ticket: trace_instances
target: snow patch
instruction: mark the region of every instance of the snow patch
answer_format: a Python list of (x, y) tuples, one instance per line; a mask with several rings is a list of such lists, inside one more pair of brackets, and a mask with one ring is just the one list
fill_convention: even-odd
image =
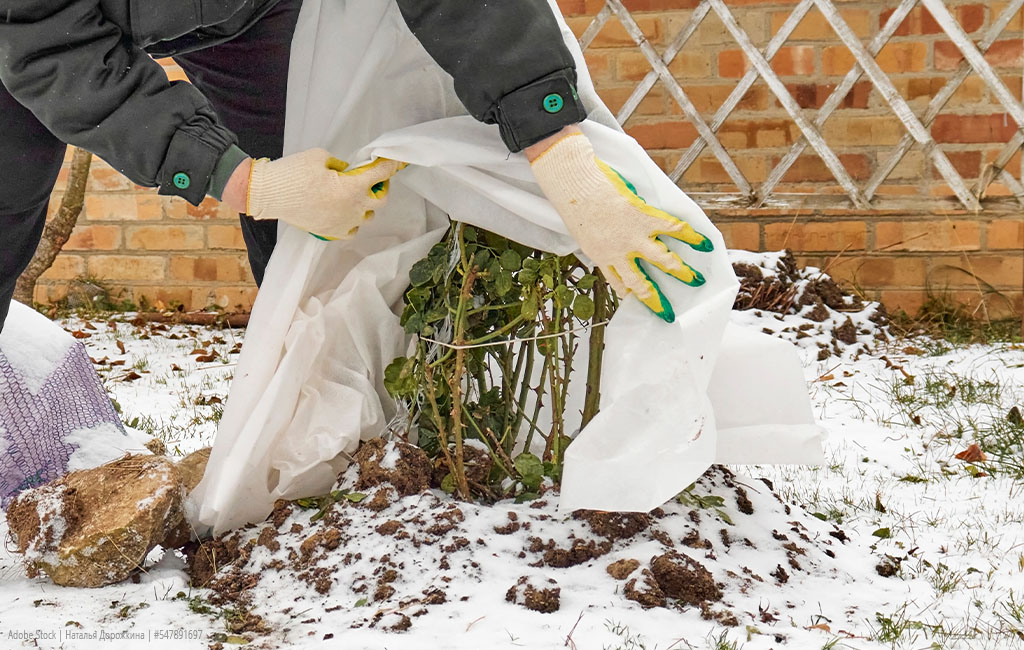
[(5, 322), (3, 331), (0, 335), (0, 354), (4, 355), (28, 390), (34, 395), (38, 393), (75, 343), (74, 339), (58, 326), (34, 310), (17, 302), (12, 302), (10, 312)]
[(94, 427), (73, 430), (66, 436), (65, 441), (76, 448), (68, 462), (68, 471), (90, 469), (119, 458), (129, 452), (139, 454), (149, 453), (139, 440), (125, 433), (114, 423), (104, 423)]

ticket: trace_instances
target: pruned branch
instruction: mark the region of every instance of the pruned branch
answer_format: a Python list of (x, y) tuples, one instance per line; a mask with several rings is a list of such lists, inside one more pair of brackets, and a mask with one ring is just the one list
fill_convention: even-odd
[(57, 214), (45, 227), (40, 243), (29, 265), (16, 282), (14, 298), (26, 304), (32, 304), (36, 284), (40, 276), (51, 267), (62, 248), (68, 240), (82, 210), (92, 158), (91, 152), (75, 148), (69, 171), (68, 185)]

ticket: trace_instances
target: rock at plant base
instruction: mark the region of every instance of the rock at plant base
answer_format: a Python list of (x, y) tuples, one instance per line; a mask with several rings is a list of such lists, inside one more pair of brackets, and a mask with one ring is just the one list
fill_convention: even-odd
[(173, 462), (163, 457), (144, 455), (130, 455), (97, 468), (72, 472), (53, 482), (21, 493), (9, 506), (7, 513), (10, 530), (18, 551), (22, 553), (30, 578), (45, 572), (58, 586), (99, 587), (123, 580), (140, 568), (148, 553), (168, 535), (183, 519), (182, 503), (185, 493), (181, 477)]
[[(182, 481), (186, 495), (192, 492), (201, 480), (204, 474), (211, 452), (211, 448), (203, 448), (186, 456), (175, 464)], [(172, 529), (167, 536), (160, 544), (163, 548), (180, 548), (190, 541), (194, 529), (186, 518), (182, 518), (179, 524)]]
[(185, 487), (186, 493), (190, 493), (198, 484), (203, 477), (211, 452), (211, 448), (207, 447), (196, 451), (186, 456), (181, 460), (177, 462), (177, 467)]

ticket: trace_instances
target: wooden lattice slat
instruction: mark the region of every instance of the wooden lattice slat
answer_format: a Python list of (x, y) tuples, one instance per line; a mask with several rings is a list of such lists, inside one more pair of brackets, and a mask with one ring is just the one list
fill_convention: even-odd
[[(866, 46), (855, 36), (831, 0), (801, 0), (763, 50), (758, 50), (722, 0), (702, 0), (660, 56), (620, 0), (608, 0), (579, 40), (585, 50), (613, 16), (620, 21), (652, 68), (630, 95), (616, 117), (621, 124), (627, 121), (659, 80), (698, 131), (699, 137), (686, 151), (670, 175), (676, 182), (707, 148), (717, 158), (738, 189), (738, 195), (700, 194), (701, 202), (725, 206), (750, 205), (752, 200), (763, 207), (776, 207), (787, 204), (774, 196), (774, 191), (792, 165), (810, 146), (836, 179), (853, 206), (861, 210), (892, 203), (875, 197), (879, 188), (915, 144), (919, 146), (945, 180), (963, 207), (976, 212), (981, 209), (980, 197), (998, 177), (1024, 206), (1024, 185), (1004, 170), (1012, 156), (1024, 146), (1024, 106), (1016, 99), (985, 59), (984, 54), (1007, 28), (1012, 17), (1024, 6), (1024, 0), (1011, 0), (976, 45), (947, 10), (943, 0), (901, 0), (880, 31)], [(1018, 125), (1018, 130), (983, 173), (973, 193), (928, 131), (944, 106), (972, 71), (977, 74)], [(965, 58), (940, 91), (932, 99), (919, 119), (874, 59), (919, 1), (926, 7)], [(813, 6), (818, 8), (857, 62), (824, 102), (813, 121), (809, 121), (769, 63)], [(863, 189), (857, 186), (820, 131), (861, 77), (866, 76), (907, 131), (891, 154), (882, 161)], [(758, 78), (762, 78), (802, 134), (755, 192), (719, 140), (717, 132)], [(752, 65), (708, 123), (704, 120), (668, 68), (711, 11), (715, 12)], [(832, 201), (831, 197), (816, 197), (815, 203)]]

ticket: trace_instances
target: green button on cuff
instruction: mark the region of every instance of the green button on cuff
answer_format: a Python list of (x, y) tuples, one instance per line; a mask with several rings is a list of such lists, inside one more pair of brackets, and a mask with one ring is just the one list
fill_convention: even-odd
[(564, 105), (564, 100), (558, 93), (553, 93), (544, 97), (543, 102), (543, 107), (545, 111), (552, 114), (561, 111)]
[(173, 180), (174, 185), (178, 188), (184, 190), (189, 188), (191, 184), (191, 180), (188, 174), (183, 172), (179, 172), (174, 175)]

